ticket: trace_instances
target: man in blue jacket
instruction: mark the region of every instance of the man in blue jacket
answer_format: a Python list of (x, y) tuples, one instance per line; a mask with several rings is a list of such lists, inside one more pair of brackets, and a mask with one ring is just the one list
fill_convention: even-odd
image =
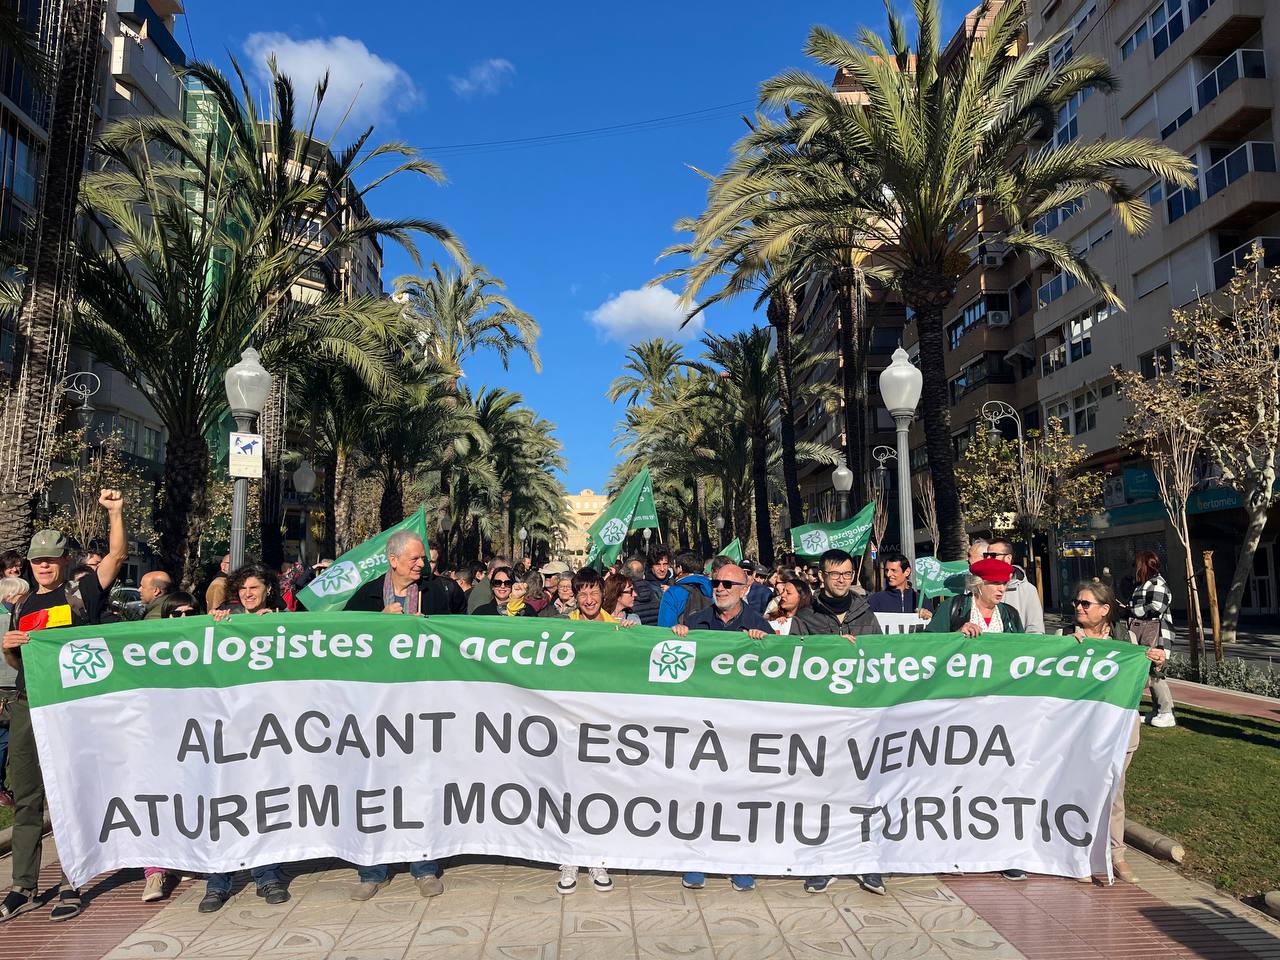
[(683, 622), (684, 615), (710, 606), (712, 592), (710, 579), (702, 573), (704, 564), (700, 557), (690, 551), (678, 555), (674, 562), (676, 579), (663, 595), (659, 609), (657, 625), (663, 627), (671, 627)]

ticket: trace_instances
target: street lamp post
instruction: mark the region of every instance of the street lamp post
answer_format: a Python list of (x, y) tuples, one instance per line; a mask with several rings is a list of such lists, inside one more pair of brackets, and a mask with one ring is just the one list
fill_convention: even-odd
[(1010, 405), (1001, 401), (989, 401), (983, 405), (980, 415), (989, 422), (988, 434), (993, 444), (1004, 438), (998, 425), (1003, 421), (1010, 421), (1014, 424), (1018, 449), (1018, 476), (1019, 482), (1017, 519), (1027, 545), (1029, 563), (1034, 567), (1035, 557), (1028, 512), (1029, 494), (1028, 467), (1025, 452), (1023, 425), (1019, 413)]
[[(241, 360), (225, 372), (224, 384), (230, 409), (240, 432), (250, 433), (265, 403), (271, 384), (271, 374), (261, 365), (258, 352), (252, 346), (243, 351)], [(248, 478), (237, 477), (234, 484), (232, 508), (232, 525), (230, 543), (231, 567), (237, 570), (244, 562), (248, 488)]]
[(850, 514), (850, 494), (854, 481), (854, 475), (842, 458), (832, 474), (832, 484), (839, 497), (839, 519), (846, 519)]
[(724, 546), (723, 539), (723, 531), (726, 524), (726, 521), (723, 515), (717, 515), (714, 519), (714, 525), (717, 531), (717, 545), (714, 549), (718, 549)]
[(526, 539), (527, 541), (528, 533), (527, 528), (522, 526), (519, 530), (518, 533), (521, 545), (521, 559), (526, 558), (527, 554)]
[(887, 409), (894, 421), (896, 430), (897, 451), (899, 518), (903, 551), (913, 566), (915, 559), (914, 522), (911, 498), (908, 434), (922, 390), (922, 374), (901, 346), (893, 354), (891, 364), (880, 374), (879, 385)]
[[(91, 425), (95, 409), (89, 400), (100, 391), (101, 381), (97, 375), (88, 371), (82, 371), (67, 376), (60, 381), (59, 386), (64, 396), (78, 399), (78, 403), (72, 408), (78, 426), (87, 430)], [(87, 431), (80, 459), (81, 470), (85, 470), (88, 465), (90, 439)]]

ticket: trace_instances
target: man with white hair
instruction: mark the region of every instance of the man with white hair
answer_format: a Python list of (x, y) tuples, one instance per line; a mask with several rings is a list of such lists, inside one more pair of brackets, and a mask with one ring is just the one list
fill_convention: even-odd
[(385, 576), (366, 583), (353, 595), (344, 608), (349, 611), (381, 612), (433, 616), (460, 613), (461, 593), (456, 586), (451, 591), (447, 579), (436, 575), (428, 568), (428, 552), (420, 536), (413, 531), (401, 530), (391, 535), (387, 542), (389, 570)]
[[(386, 545), (389, 567), (387, 574), (364, 585), (348, 602), (345, 609), (411, 615), (438, 615), (451, 613), (451, 595), (442, 577), (434, 576), (427, 567), (428, 553), (422, 538), (412, 531), (402, 530), (390, 535)], [(389, 864), (357, 866), (359, 881), (350, 894), (351, 900), (364, 901), (376, 895), (389, 881)], [(409, 869), (422, 897), (429, 898), (443, 893), (444, 887), (436, 861), (422, 860), (409, 864)]]

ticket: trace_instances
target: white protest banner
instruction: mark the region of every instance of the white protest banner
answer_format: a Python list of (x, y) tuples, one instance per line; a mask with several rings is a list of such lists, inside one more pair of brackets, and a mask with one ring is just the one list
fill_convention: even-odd
[(62, 866), (74, 885), (112, 868), (156, 865), (203, 873), (326, 856), (369, 864), (473, 854), (628, 868), (795, 875), (1021, 870), (1077, 876), (1108, 871), (1108, 810), (1147, 673), (1145, 651), (1135, 645), (1007, 635), (910, 634), (862, 639), (770, 637), (758, 642), (730, 633), (694, 633), (682, 640), (661, 629), (501, 618), (329, 613), (162, 620), (41, 632), (24, 648), (33, 719)]

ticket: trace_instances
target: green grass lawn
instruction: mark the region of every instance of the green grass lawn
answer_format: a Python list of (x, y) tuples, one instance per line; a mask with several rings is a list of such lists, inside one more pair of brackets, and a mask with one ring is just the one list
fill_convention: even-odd
[(4, 829), (12, 825), (13, 817), (13, 809), (10, 807), (0, 807), (0, 830)]
[(1182, 842), (1187, 854), (1183, 869), (1236, 895), (1249, 898), (1280, 887), (1280, 724), (1260, 719), (1235, 717), (1206, 710), (1177, 706), (1178, 728), (1167, 729), (1142, 728), (1141, 744), (1132, 761), (1126, 793), (1127, 816)]

